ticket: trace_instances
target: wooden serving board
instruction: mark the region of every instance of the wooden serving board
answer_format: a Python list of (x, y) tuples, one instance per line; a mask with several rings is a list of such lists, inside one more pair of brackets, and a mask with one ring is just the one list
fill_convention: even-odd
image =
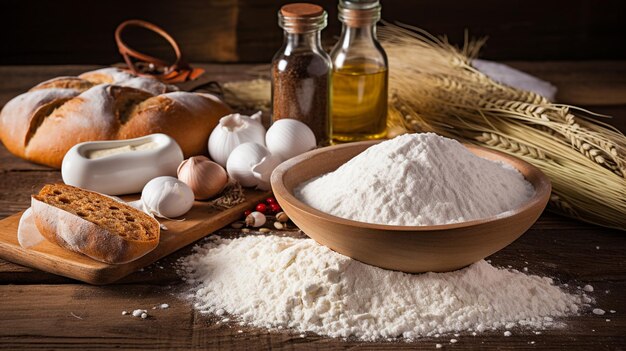
[[(174, 252), (241, 218), (243, 212), (264, 199), (272, 193), (252, 190), (244, 190), (246, 199), (243, 203), (226, 210), (217, 210), (209, 207), (207, 203), (196, 201), (193, 207), (184, 217), (185, 221), (158, 220), (169, 229), (161, 232), (159, 245), (151, 252), (137, 260), (123, 264), (115, 265), (108, 264), (94, 260), (84, 255), (67, 250), (45, 240), (36, 246), (26, 249), (20, 246), (17, 236), (18, 224), (23, 211), (0, 221), (0, 258), (23, 265), (97, 285), (109, 284), (118, 280), (141, 268), (145, 267)], [(135, 200), (131, 197), (124, 200)]]

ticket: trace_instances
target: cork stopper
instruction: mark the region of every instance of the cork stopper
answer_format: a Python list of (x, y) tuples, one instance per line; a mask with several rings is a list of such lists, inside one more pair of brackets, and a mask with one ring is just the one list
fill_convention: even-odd
[(279, 21), (279, 26), (289, 33), (306, 33), (315, 31), (319, 31), (326, 26), (327, 15), (324, 9), (320, 6), (314, 4), (304, 3), (293, 3), (282, 6), (278, 13)]
[(314, 4), (304, 3), (291, 3), (283, 6), (280, 10), (281, 15), (285, 17), (300, 17), (304, 18), (317, 17), (323, 15), (324, 9), (320, 6)]

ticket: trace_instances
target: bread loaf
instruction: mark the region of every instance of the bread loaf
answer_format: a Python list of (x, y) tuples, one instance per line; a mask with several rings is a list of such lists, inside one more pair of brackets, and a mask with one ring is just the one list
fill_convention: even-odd
[(222, 116), (232, 112), (230, 108), (213, 95), (177, 91), (176, 87), (162, 83), (155, 79), (139, 77), (115, 68), (106, 68), (82, 74), (78, 77), (59, 77), (39, 84), (27, 92), (14, 98), (6, 104), (0, 113), (0, 140), (11, 153), (31, 161), (59, 168), (65, 153), (73, 146), (84, 141), (111, 140), (133, 138), (155, 133), (164, 133), (175, 139), (187, 157), (206, 153), (208, 137)]
[(37, 195), (33, 195), (31, 205), (34, 223), (41, 234), (49, 241), (70, 250), (84, 254), (96, 260), (112, 264), (118, 264), (128, 262), (141, 257), (155, 248), (159, 242), (160, 232), (159, 223), (152, 217), (130, 206), (103, 195), (63, 184), (47, 184)]

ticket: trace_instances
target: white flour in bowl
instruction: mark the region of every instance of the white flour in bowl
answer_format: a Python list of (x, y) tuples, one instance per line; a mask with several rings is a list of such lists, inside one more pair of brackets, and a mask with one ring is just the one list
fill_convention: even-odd
[(393, 338), (414, 339), (418, 337), (465, 331), (481, 332), (487, 330), (521, 328), (543, 329), (560, 325), (552, 318), (577, 314), (583, 298), (590, 302), (588, 296), (568, 294), (555, 285), (552, 279), (494, 267), (482, 260), (464, 269), (448, 273), (428, 273), (416, 275), (386, 270), (364, 264), (334, 252), (310, 239), (298, 239), (274, 236), (248, 236), (231, 240), (212, 237), (209, 243), (196, 247), (195, 253), (183, 259), (181, 272), (191, 286), (191, 296), (198, 311), (219, 314), (229, 313), (252, 326), (272, 328), (292, 328), (300, 332), (308, 331), (333, 337), (353, 337), (368, 341)]
[(516, 208), (528, 200), (534, 193), (534, 187), (525, 180), (520, 172), (507, 165), (477, 157), (457, 141), (439, 136), (433, 133), (404, 134), (369, 148), (332, 172), (307, 182), (295, 189), (295, 196), (310, 206), (336, 216), (363, 222), (394, 225), (413, 226), (445, 224), (474, 220), (494, 216)]

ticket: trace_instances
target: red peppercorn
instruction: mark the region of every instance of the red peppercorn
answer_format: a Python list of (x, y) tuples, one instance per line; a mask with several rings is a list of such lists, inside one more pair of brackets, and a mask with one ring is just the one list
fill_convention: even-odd
[(280, 206), (276, 203), (271, 203), (269, 207), (270, 207), (270, 211), (275, 214), (281, 211), (282, 210)]
[(263, 203), (259, 203), (258, 205), (257, 203), (255, 210), (261, 213), (265, 214), (267, 211), (267, 205)]
[(252, 212), (251, 210), (247, 210), (245, 211), (244, 212), (244, 217), (246, 217), (252, 213)]
[(276, 204), (277, 202), (277, 201), (274, 197), (270, 197), (266, 199), (266, 203), (270, 205), (272, 204)]

